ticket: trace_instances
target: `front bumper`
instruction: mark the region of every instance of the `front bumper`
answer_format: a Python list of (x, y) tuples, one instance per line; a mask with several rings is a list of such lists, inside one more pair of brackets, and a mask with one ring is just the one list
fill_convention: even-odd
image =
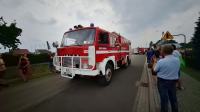
[(60, 71), (61, 75), (61, 76), (69, 78), (73, 78), (76, 74), (80, 75), (91, 76), (95, 76), (99, 74), (100, 73), (98, 69), (94, 69), (94, 65), (92, 68), (85, 69), (87, 68), (83, 67), (83, 63), (81, 62), (85, 59), (89, 59), (88, 58), (87, 56), (55, 56), (53, 62), (54, 65), (57, 71)]
[(60, 71), (62, 77), (71, 78), (72, 78), (76, 75), (79, 74), (77, 75), (90, 76), (96, 76), (100, 74), (99, 70), (84, 69), (78, 69), (72, 68), (74, 69), (65, 67), (57, 66), (56, 65), (56, 70), (59, 71)]

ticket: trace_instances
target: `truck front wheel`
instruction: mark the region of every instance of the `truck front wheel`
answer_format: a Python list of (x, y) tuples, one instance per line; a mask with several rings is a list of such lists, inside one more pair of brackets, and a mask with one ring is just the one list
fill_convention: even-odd
[(131, 62), (131, 59), (129, 57), (128, 59), (128, 63), (130, 66)]
[(76, 74), (73, 78), (73, 80), (78, 80), (80, 77), (80, 75)]
[(125, 68), (127, 68), (131, 63), (131, 59), (130, 61), (129, 57), (127, 57), (127, 61), (126, 62), (123, 66)]
[(105, 75), (100, 76), (99, 79), (99, 83), (104, 86), (110, 85), (108, 84), (111, 82), (112, 74), (113, 76), (113, 71), (114, 69), (112, 65), (108, 64), (106, 66)]

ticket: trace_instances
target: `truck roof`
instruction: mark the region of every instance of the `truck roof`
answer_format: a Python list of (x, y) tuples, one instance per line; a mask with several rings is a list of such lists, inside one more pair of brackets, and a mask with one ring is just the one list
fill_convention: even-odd
[(97, 29), (108, 32), (109, 33), (111, 33), (115, 35), (119, 36), (125, 40), (129, 41), (131, 41), (126, 38), (115, 32), (110, 32), (106, 30), (99, 27), (82, 27), (84, 28), (80, 28), (71, 30), (65, 32), (64, 34), (71, 32), (72, 32), (80, 30), (91, 29)]
[(71, 30), (66, 31), (64, 34), (71, 32), (78, 31), (79, 30), (92, 29), (97, 29), (99, 27), (82, 27), (84, 28), (80, 28)]

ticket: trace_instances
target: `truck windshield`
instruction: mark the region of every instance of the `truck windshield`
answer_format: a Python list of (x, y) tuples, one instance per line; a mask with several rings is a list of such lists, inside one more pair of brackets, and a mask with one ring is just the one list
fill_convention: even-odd
[(93, 44), (94, 41), (95, 29), (83, 29), (85, 30), (80, 30), (69, 32), (64, 34), (61, 46), (67, 46), (82, 45), (89, 44)]

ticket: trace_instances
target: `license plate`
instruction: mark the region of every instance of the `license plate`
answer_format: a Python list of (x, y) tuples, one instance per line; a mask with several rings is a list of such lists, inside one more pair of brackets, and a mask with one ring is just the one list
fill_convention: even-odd
[(66, 69), (65, 72), (67, 74), (71, 74), (70, 70), (68, 69)]

